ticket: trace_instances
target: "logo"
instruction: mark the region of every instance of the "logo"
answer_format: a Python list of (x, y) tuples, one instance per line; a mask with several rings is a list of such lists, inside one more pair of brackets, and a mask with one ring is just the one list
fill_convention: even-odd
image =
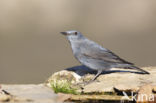
[(124, 96), (122, 97), (120, 103), (125, 103), (123, 102), (127, 100), (130, 101), (143, 101), (141, 102), (146, 101), (154, 101), (154, 94), (147, 94), (149, 95), (145, 94), (141, 94), (137, 95), (135, 92), (135, 95), (132, 91), (130, 96), (128, 96), (126, 92), (122, 91), (124, 92), (122, 92)]

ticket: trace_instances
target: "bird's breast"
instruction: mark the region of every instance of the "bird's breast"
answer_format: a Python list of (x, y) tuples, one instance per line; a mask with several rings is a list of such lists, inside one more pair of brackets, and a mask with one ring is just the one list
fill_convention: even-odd
[(76, 43), (71, 43), (72, 53), (73, 51), (74, 56), (78, 59), (81, 54), (81, 46)]

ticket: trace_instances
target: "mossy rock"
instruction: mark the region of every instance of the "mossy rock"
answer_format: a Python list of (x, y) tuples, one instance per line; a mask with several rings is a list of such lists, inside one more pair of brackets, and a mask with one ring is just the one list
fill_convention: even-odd
[[(85, 68), (68, 70), (68, 69), (60, 71), (55, 73), (50, 77), (46, 83), (49, 87), (53, 88), (53, 89), (56, 93), (60, 92), (70, 94), (75, 94), (72, 96), (72, 100), (85, 99), (89, 98), (88, 99), (88, 100), (92, 99), (93, 100), (117, 100), (121, 99), (123, 96), (123, 92), (124, 92), (128, 94), (132, 93), (130, 92), (137, 93), (142, 86), (149, 84), (153, 86), (153, 90), (155, 90), (156, 84), (156, 77), (155, 72), (156, 74), (156, 68), (154, 67), (146, 67), (141, 69), (143, 69), (151, 73), (150, 74), (150, 75), (141, 74), (129, 71), (122, 71), (122, 69), (118, 72), (111, 72), (105, 73), (99, 76), (95, 82), (85, 85), (80, 85), (85, 81), (87, 81), (92, 79), (96, 73), (88, 73), (85, 71), (86, 67)], [(85, 72), (85, 74), (84, 75), (80, 75), (81, 71)], [(116, 70), (116, 68), (112, 69), (115, 70)]]

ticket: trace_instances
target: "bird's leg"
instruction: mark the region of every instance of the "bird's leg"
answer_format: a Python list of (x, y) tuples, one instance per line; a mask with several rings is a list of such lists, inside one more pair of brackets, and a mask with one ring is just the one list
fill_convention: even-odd
[(97, 74), (95, 76), (91, 81), (95, 81), (98, 76), (102, 73), (102, 70), (98, 70)]
[(94, 82), (97, 78), (102, 72), (102, 70), (98, 70), (97, 73), (94, 78), (89, 81), (83, 82), (84, 85), (90, 84), (90, 83)]

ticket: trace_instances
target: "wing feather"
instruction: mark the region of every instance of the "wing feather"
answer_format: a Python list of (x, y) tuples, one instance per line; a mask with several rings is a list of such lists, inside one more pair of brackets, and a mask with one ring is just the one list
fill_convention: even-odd
[(91, 59), (103, 60), (103, 61), (107, 62), (116, 63), (125, 64), (129, 64), (133, 65), (134, 64), (127, 61), (125, 61), (125, 60), (120, 58), (120, 57), (116, 55), (112, 52), (110, 50), (106, 49), (108, 51), (102, 50), (99, 51), (95, 50), (97, 51), (86, 52), (81, 55), (83, 55)]

